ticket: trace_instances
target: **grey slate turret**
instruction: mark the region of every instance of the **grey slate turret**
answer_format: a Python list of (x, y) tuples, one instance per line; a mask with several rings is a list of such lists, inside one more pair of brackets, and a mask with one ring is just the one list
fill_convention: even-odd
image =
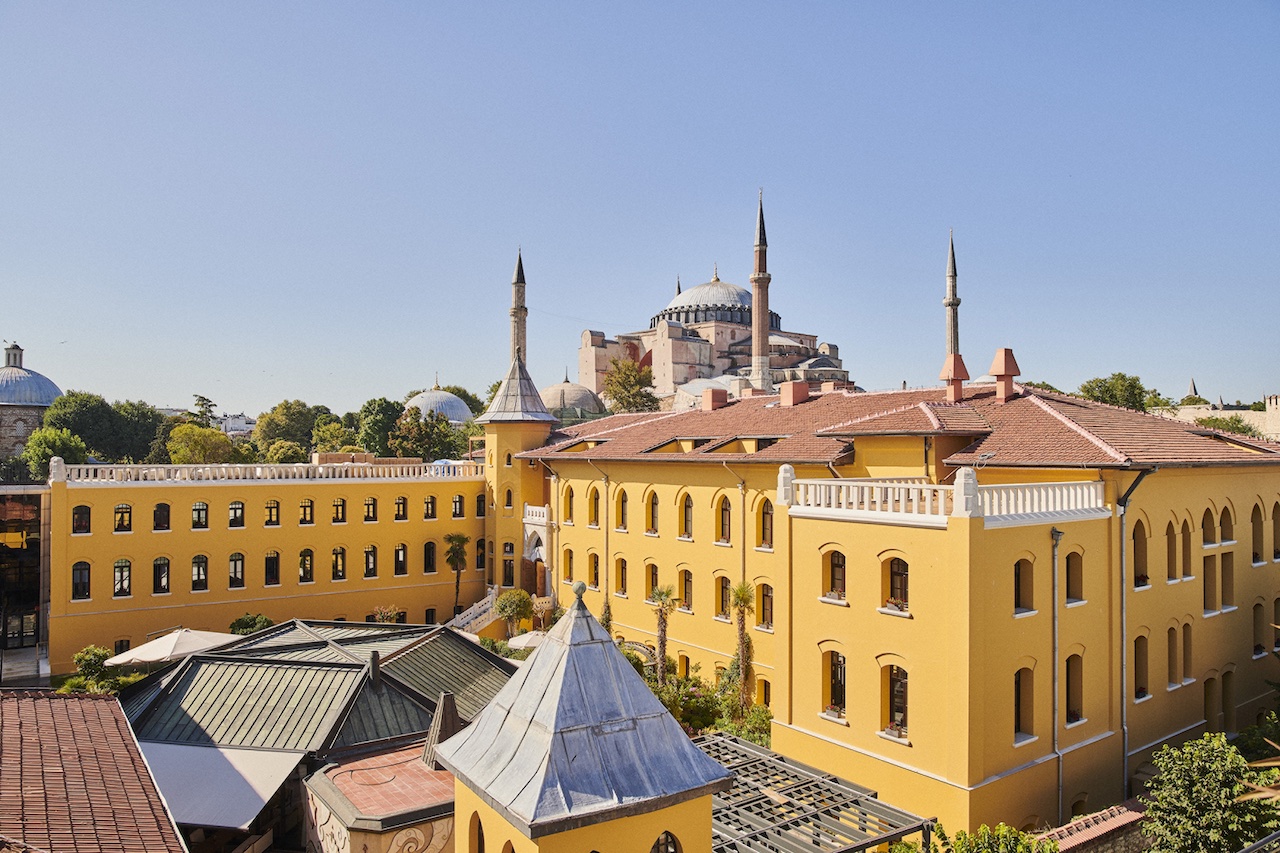
[(521, 353), (518, 349), (509, 370), (483, 415), (475, 419), (477, 424), (499, 422), (559, 422), (547, 409), (539, 392), (524, 366)]
[(437, 747), (435, 759), (527, 837), (534, 838), (632, 815), (647, 813), (731, 788), (733, 774), (696, 747), (642, 680), (582, 602), (583, 583), (575, 584), (576, 600), (538, 648), (468, 728)]

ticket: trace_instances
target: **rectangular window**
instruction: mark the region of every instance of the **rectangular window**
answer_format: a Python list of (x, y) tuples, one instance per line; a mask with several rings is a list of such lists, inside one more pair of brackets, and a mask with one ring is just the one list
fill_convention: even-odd
[(407, 497), (400, 496), (395, 499), (395, 504), (394, 519), (398, 521), (407, 520), (408, 516), (408, 502)]
[(278, 500), (268, 500), (265, 506), (265, 515), (264, 526), (279, 526), (280, 522), (280, 505)]
[(771, 585), (765, 584), (761, 588), (761, 601), (759, 611), (759, 623), (761, 627), (769, 628), (773, 628), (773, 591)]
[(377, 519), (377, 499), (374, 497), (367, 497), (364, 502), (364, 521), (369, 522), (375, 522)]
[(131, 594), (131, 564), (129, 560), (122, 559), (115, 561), (113, 573), (113, 597), (129, 597)]
[(72, 568), (72, 600), (90, 600), (90, 565), (86, 562), (76, 562)]
[(475, 566), (476, 570), (484, 570), (486, 567), (486, 544), (484, 539), (478, 539), (477, 544), (475, 558)]
[(514, 559), (503, 559), (503, 587), (514, 587)]
[(208, 557), (201, 555), (196, 555), (192, 561), (192, 591), (204, 591), (208, 589)]
[(436, 608), (426, 608), (424, 620), (424, 624), (431, 625), (436, 624)]
[(453, 518), (463, 518), (465, 511), (465, 502), (462, 495), (455, 495), (452, 502), (452, 514)]
[(170, 528), (170, 505), (166, 503), (157, 503), (153, 510), (153, 531), (168, 531)]
[(337, 581), (345, 580), (346, 576), (346, 572), (345, 561), (346, 553), (344, 548), (339, 547), (332, 550), (332, 570), (331, 574), (332, 580)]
[(436, 500), (434, 496), (424, 498), (424, 520), (432, 520), (437, 517)]
[(192, 529), (208, 529), (208, 505), (203, 502), (196, 502), (192, 508)]
[(646, 592), (646, 598), (651, 600), (653, 591), (657, 589), (659, 585), (659, 574), (657, 565), (650, 564), (648, 568), (648, 589)]
[[(476, 496), (476, 517), (481, 518), (485, 517), (486, 507), (486, 495), (482, 493)], [(507, 492), (507, 508), (511, 507), (510, 499), (512, 494), (509, 489)]]
[(436, 555), (437, 550), (435, 542), (429, 542), (424, 543), (424, 573), (433, 573), (437, 572)]
[(599, 556), (592, 553), (589, 557), (589, 585), (593, 588), (600, 588)]
[(120, 504), (115, 506), (114, 511), (114, 532), (130, 532), (132, 523), (132, 510), (131, 505), (125, 504)]
[(407, 547), (404, 543), (396, 545), (394, 553), (394, 566), (393, 570), (395, 575), (407, 575)]
[(264, 564), (264, 585), (269, 586), (280, 585), (280, 560), (279, 553), (275, 551), (268, 551), (265, 557)]
[(892, 664), (889, 668), (889, 700), (887, 732), (899, 737), (907, 737), (907, 671)]
[(314, 558), (313, 551), (308, 548), (300, 552), (299, 565), (299, 583), (312, 583), (314, 580)]
[(299, 525), (310, 525), (314, 524), (314, 502), (310, 499), (305, 499), (300, 502), (300, 506)]
[(153, 594), (166, 594), (170, 592), (170, 563), (168, 558), (160, 557), (153, 560)]
[(114, 642), (114, 651), (117, 656), (130, 650), (131, 646), (131, 640), (127, 639), (121, 639)]
[(342, 498), (338, 498), (333, 501), (333, 506), (332, 523), (346, 523), (346, 501)]
[(91, 532), (91, 509), (87, 506), (82, 505), (74, 507), (72, 514), (72, 534), (87, 534)]
[(620, 559), (617, 561), (616, 576), (617, 592), (625, 595), (627, 591), (627, 563), (625, 559)]
[(377, 565), (377, 550), (376, 546), (370, 545), (365, 548), (364, 555), (364, 578), (376, 578), (378, 570)]
[(242, 501), (233, 501), (229, 506), (229, 517), (228, 526), (231, 528), (243, 528), (245, 524), (244, 505)]
[(244, 588), (245, 584), (244, 571), (244, 555), (240, 553), (233, 553), (229, 559), (229, 586), (233, 589), (237, 589)]
[(846, 680), (845, 659), (843, 655), (833, 652), (828, 654), (829, 660), (829, 701), (826, 709), (828, 713), (844, 716), (846, 705)]

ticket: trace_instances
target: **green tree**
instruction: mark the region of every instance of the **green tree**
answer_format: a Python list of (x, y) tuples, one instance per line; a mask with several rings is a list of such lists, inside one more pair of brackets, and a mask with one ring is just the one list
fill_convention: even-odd
[(382, 397), (369, 400), (363, 404), (359, 412), (359, 424), (357, 441), (366, 451), (382, 457), (391, 456), (391, 450), (389, 442), (391, 433), (395, 427), (398, 419), (404, 412), (404, 406)]
[(465, 454), (467, 445), (466, 438), (462, 431), (453, 427), (443, 415), (431, 411), (424, 418), (417, 407), (411, 407), (402, 414), (395, 424), (390, 437), (390, 446), (395, 455), (401, 457), (420, 457), (428, 462), (438, 459), (456, 459)]
[(271, 619), (260, 613), (256, 614), (246, 613), (232, 621), (229, 626), (229, 633), (246, 636), (271, 627), (275, 624)]
[(1021, 383), (1022, 385), (1036, 388), (1054, 393), (1062, 393), (1061, 389), (1058, 388), (1050, 383), (1042, 381), (1029, 381)]
[(252, 435), (258, 446), (268, 448), (276, 441), (283, 440), (292, 441), (309, 451), (311, 446), (311, 438), (318, 417), (323, 414), (331, 414), (326, 406), (309, 406), (301, 400), (285, 400), (278, 404), (271, 411), (259, 415)]
[(215, 403), (207, 397), (198, 394), (193, 395), (195, 402), (193, 408), (188, 414), (187, 420), (205, 428), (212, 428), (215, 415)]
[(1158, 392), (1153, 389), (1149, 391), (1138, 376), (1117, 372), (1106, 378), (1092, 378), (1081, 384), (1077, 392), (1081, 397), (1099, 402), (1140, 411), (1146, 411), (1149, 401), (1159, 398)]
[(265, 461), (270, 464), (290, 464), (307, 462), (310, 458), (304, 448), (295, 442), (286, 440), (278, 440), (268, 447), (265, 456)]
[(1152, 840), (1154, 853), (1217, 853), (1242, 849), (1280, 826), (1280, 818), (1273, 804), (1264, 800), (1239, 800), (1253, 785), (1261, 787), (1276, 782), (1276, 771), (1251, 770), (1239, 752), (1227, 742), (1223, 733), (1206, 735), (1177, 747), (1164, 745), (1152, 759), (1159, 772), (1150, 785), (1150, 794), (1141, 799), (1148, 806), (1141, 832)]
[(336, 419), (317, 425), (313, 431), (312, 438), (312, 447), (317, 452), (338, 452), (342, 447), (356, 445), (358, 440), (355, 432), (343, 426), (340, 420)]
[(494, 605), (494, 612), (507, 623), (507, 637), (513, 637), (519, 628), (519, 623), (525, 619), (531, 619), (533, 615), (533, 600), (529, 593), (522, 589), (510, 589), (498, 596)]
[(141, 462), (147, 457), (158, 428), (164, 420), (164, 416), (154, 407), (144, 402), (127, 400), (115, 402), (112, 406), (117, 420), (118, 460), (122, 461)]
[(21, 483), (34, 482), (31, 471), (27, 463), (19, 455), (0, 459), (0, 483)]
[(184, 423), (173, 429), (167, 442), (166, 447), (173, 464), (225, 464), (239, 461), (240, 457), (228, 436), (220, 430), (202, 427), (192, 423)]
[(105, 647), (90, 645), (73, 654), (73, 660), (77, 669), (77, 674), (89, 680), (97, 681), (107, 674), (106, 660), (113, 656), (112, 652)]
[(667, 659), (666, 655), (668, 627), (670, 614), (676, 609), (677, 603), (674, 587), (669, 585), (662, 587), (655, 587), (651, 592), (650, 600), (654, 606), (657, 623), (656, 651), (657, 661), (657, 682), (660, 687), (666, 684), (667, 678)]
[(51, 428), (46, 426), (35, 430), (29, 437), (20, 458), (26, 463), (32, 477), (38, 481), (47, 481), (49, 474), (49, 460), (56, 456), (61, 457), (68, 464), (84, 464), (88, 457), (88, 450), (84, 441), (66, 428)]
[(1178, 406), (1209, 405), (1209, 401), (1201, 396), (1195, 395), (1186, 395), (1178, 402)]
[(453, 612), (455, 616), (461, 612), (460, 599), (460, 584), (462, 573), (465, 567), (467, 558), (466, 551), (466, 546), (470, 541), (470, 537), (460, 533), (451, 533), (444, 536), (444, 541), (447, 547), (444, 556), (445, 561), (451, 568), (455, 575), (455, 595)]
[(374, 607), (373, 612), (373, 621), (377, 623), (396, 623), (399, 619), (401, 611), (399, 607), (395, 605), (379, 605)]
[(174, 429), (178, 426), (187, 422), (183, 416), (171, 416), (163, 419), (157, 427), (148, 452), (142, 462), (148, 464), (156, 464), (163, 465), (172, 464), (172, 460), (168, 452), (167, 443)]
[(629, 359), (613, 358), (603, 380), (603, 395), (609, 399), (611, 410), (623, 412), (636, 412), (657, 411), (659, 404), (653, 393), (652, 369), (648, 366), (642, 367)]
[(70, 391), (55, 400), (44, 413), (43, 426), (55, 429), (65, 429), (81, 438), (95, 458), (110, 461), (119, 460), (123, 448), (119, 417), (116, 412), (104, 398), (96, 394), (78, 391)]
[(734, 614), (737, 636), (738, 690), (736, 719), (740, 719), (746, 713), (753, 703), (752, 691), (754, 686), (753, 657), (752, 642), (747, 630), (747, 616), (754, 613), (755, 599), (755, 586), (748, 581), (742, 581), (730, 589), (730, 608)]
[(499, 379), (494, 381), (487, 387), (486, 392), (485, 408), (487, 409), (488, 406), (496, 395), (501, 385), (503, 380)]
[[(948, 837), (941, 825), (935, 825), (935, 837), (931, 843), (929, 853), (1058, 853), (1057, 841), (1039, 840), (1034, 836), (1001, 823), (993, 829), (984, 823), (973, 835), (963, 831), (958, 831), (954, 839)], [(889, 853), (913, 853), (920, 850), (919, 844), (912, 842), (897, 842), (889, 846)]]
[(483, 413), (486, 407), (485, 403), (481, 401), (477, 395), (475, 395), (465, 388), (458, 385), (445, 385), (441, 390), (451, 393), (463, 400), (471, 411), (473, 415), (479, 415)]
[(1257, 438), (1263, 438), (1262, 433), (1253, 426), (1244, 421), (1241, 415), (1234, 414), (1229, 416), (1207, 416), (1195, 419), (1197, 425), (1230, 433)]

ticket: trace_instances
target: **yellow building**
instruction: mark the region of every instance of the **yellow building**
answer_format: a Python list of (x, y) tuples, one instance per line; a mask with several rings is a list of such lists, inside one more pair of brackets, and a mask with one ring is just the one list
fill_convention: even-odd
[(434, 623), (449, 620), (454, 607), (455, 577), (445, 559), (447, 534), (468, 535), (467, 564), (459, 579), (461, 607), (483, 598), (491, 553), (485, 534), (488, 500), (480, 464), (409, 464), (389, 459), (363, 463), (276, 465), (75, 466), (53, 461), (50, 481), (48, 634), (50, 670), (55, 674), (73, 670), (72, 653), (94, 643), (121, 651), (177, 626), (220, 631), (244, 613), (261, 613), (277, 622), (293, 618), (369, 620), (377, 607), (397, 608), (401, 621)]

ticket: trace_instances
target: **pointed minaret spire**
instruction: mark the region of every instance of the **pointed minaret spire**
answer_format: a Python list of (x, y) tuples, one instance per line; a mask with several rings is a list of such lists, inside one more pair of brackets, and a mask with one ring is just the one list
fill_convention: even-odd
[(1191, 378), (1188, 390), (1188, 396), (1199, 397), (1198, 391), (1195, 383), (1194, 378)]
[(767, 242), (765, 234), (762, 194), (762, 189), (759, 197), (754, 252), (754, 268), (750, 279), (752, 286), (752, 344), (751, 385), (769, 394), (773, 389), (768, 342), (770, 327), (769, 295), (768, 290), (771, 277), (767, 271)]
[(713, 281), (719, 281), (718, 274), (718, 263), (713, 263)]
[(522, 358), (521, 354), (526, 352), (526, 326), (527, 310), (525, 300), (525, 290), (526, 284), (522, 261), (522, 251), (518, 248), (517, 262), (513, 276), (512, 285), (512, 305), (510, 313), (512, 327), (511, 332), (511, 348), (513, 361)]
[(949, 241), (949, 253), (947, 269), (947, 289), (943, 304), (946, 309), (947, 335), (947, 355), (959, 354), (958, 335), (958, 307), (962, 303), (957, 294), (957, 277), (953, 233)]
[(681, 284), (680, 279), (678, 274), (677, 279), (676, 290), (675, 292), (678, 297), (681, 293)]

